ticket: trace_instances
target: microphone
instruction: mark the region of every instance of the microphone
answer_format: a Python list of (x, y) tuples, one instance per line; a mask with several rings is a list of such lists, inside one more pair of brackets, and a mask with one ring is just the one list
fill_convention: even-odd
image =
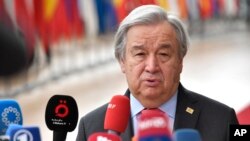
[(114, 95), (108, 105), (105, 117), (104, 124), (104, 129), (108, 130), (107, 131), (107, 133), (103, 132), (98, 132), (93, 134), (89, 136), (88, 141), (122, 141), (119, 135), (126, 130), (126, 129), (130, 115), (130, 105), (129, 98), (125, 96), (121, 95)]
[(69, 132), (73, 131), (76, 127), (78, 119), (78, 108), (76, 102), (73, 97), (64, 95), (55, 95), (51, 97), (47, 104), (47, 105), (45, 113), (45, 119), (47, 127), (51, 130), (53, 130), (53, 141), (64, 141), (66, 140), (67, 132)]
[[(0, 51), (0, 76), (3, 77), (13, 76), (13, 75), (18, 73), (22, 71), (26, 68), (28, 59), (27, 58), (27, 50), (24, 43), (23, 39), (16, 34), (14, 32), (11, 28), (6, 25), (3, 24), (0, 18), (0, 46), (1, 44)], [(1, 15), (1, 11), (0, 13)]]
[(116, 95), (114, 96), (113, 96), (107, 108), (104, 124), (104, 129), (108, 130), (108, 133), (119, 135), (126, 130), (127, 125), (129, 120), (130, 114), (130, 102), (128, 97), (121, 95)]
[(172, 141), (171, 131), (170, 130), (168, 126), (169, 126), (168, 119), (164, 113), (159, 111), (149, 110), (143, 112), (142, 113), (139, 118), (138, 123), (138, 133), (137, 137), (138, 141)]
[(22, 125), (14, 124), (10, 124), (7, 129), (5, 134), (6, 135), (0, 136), (0, 141), (10, 141), (10, 130), (14, 128), (22, 128)]
[(5, 135), (7, 129), (10, 124), (17, 124), (22, 125), (23, 123), (22, 113), (19, 105), (15, 100), (11, 100), (5, 99), (7, 100), (0, 100), (0, 132), (0, 136), (3, 135)]
[(10, 124), (7, 129), (5, 134), (6, 136), (10, 136), (12, 130), (15, 129), (21, 129), (22, 127), (22, 125), (14, 124)]
[(201, 137), (198, 131), (194, 129), (184, 128), (186, 129), (180, 129), (175, 131), (174, 136), (173, 134), (174, 141), (202, 141), (201, 138)]
[(99, 132), (97, 133), (95, 133), (91, 135), (88, 139), (88, 141), (122, 141), (120, 137), (118, 135), (105, 133)]
[(38, 127), (36, 126), (20, 126), (12, 125), (14, 126), (9, 126), (8, 131), (8, 136), (10, 137), (10, 141), (41, 141), (40, 131)]

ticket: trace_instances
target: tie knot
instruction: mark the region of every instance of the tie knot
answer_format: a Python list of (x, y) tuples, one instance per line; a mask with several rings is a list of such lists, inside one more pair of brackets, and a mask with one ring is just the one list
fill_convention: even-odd
[(141, 114), (142, 112), (142, 114), (155, 113), (165, 113), (163, 111), (158, 108), (144, 108), (146, 109), (142, 110)]

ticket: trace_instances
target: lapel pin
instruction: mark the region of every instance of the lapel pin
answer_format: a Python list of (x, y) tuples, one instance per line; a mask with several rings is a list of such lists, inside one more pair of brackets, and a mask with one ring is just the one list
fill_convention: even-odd
[(195, 110), (189, 107), (187, 107), (186, 110), (186, 112), (190, 113), (188, 114), (193, 114), (194, 111)]

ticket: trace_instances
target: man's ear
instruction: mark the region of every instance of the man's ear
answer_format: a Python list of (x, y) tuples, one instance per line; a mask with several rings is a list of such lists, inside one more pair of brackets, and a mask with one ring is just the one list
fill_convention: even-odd
[(122, 72), (125, 73), (125, 63), (124, 59), (120, 59), (119, 61), (120, 67)]

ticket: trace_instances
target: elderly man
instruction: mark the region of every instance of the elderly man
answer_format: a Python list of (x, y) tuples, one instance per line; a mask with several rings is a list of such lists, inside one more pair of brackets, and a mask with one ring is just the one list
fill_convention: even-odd
[[(183, 87), (180, 82), (180, 76), (183, 66), (183, 59), (187, 51), (188, 43), (188, 36), (180, 20), (176, 17), (165, 12), (165, 10), (155, 5), (144, 5), (133, 10), (121, 23), (115, 37), (115, 55), (120, 65), (122, 71), (126, 77), (128, 85), (128, 89), (125, 95), (130, 98), (131, 116), (129, 123), (125, 132), (121, 134), (122, 140), (129, 141), (136, 133), (138, 117), (143, 109), (158, 108), (162, 111), (169, 117), (170, 127), (173, 131), (177, 129), (186, 128), (193, 128), (199, 131), (203, 141), (228, 141), (229, 124), (238, 124), (235, 112), (233, 109), (223, 104), (196, 93), (188, 90)], [(91, 112), (82, 118), (79, 124), (79, 132), (77, 137), (77, 141), (86, 141), (89, 136), (93, 133), (102, 131), (105, 132), (103, 128), (104, 122), (105, 112), (107, 108), (107, 104)]]

